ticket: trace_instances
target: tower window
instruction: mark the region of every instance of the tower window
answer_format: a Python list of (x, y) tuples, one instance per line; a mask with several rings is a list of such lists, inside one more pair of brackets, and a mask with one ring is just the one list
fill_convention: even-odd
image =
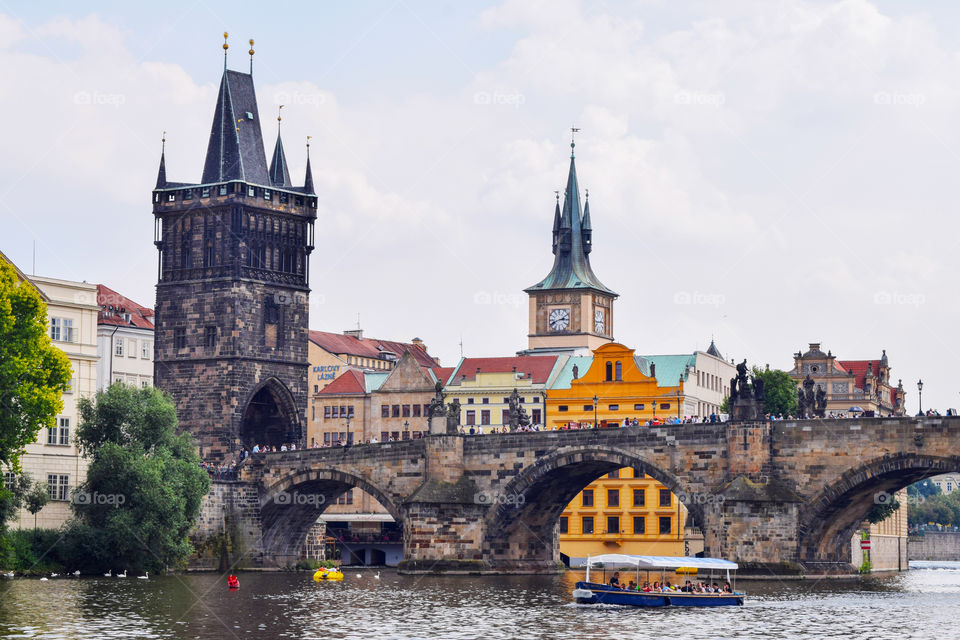
[(206, 326), (205, 329), (205, 345), (208, 349), (212, 349), (216, 347), (217, 343), (217, 339), (218, 335), (216, 326)]
[(272, 194), (270, 190), (265, 189), (263, 192), (263, 196), (264, 200), (269, 201), (273, 200), (272, 199)]
[(191, 189), (185, 189), (183, 193), (183, 199), (186, 200), (192, 200), (193, 198), (193, 190)]
[(169, 193), (167, 196), (167, 201), (170, 202), (174, 202), (176, 198), (176, 197), (175, 193)]
[(605, 363), (605, 381), (613, 381), (613, 364), (609, 361)]
[(228, 185), (224, 184), (219, 186), (219, 188), (218, 192), (220, 196), (226, 196), (227, 194), (227, 186)]
[(202, 187), (201, 190), (201, 198), (208, 198), (210, 195), (210, 188), (208, 187)]
[(248, 186), (247, 191), (247, 196), (252, 197), (256, 196), (256, 191), (254, 187), (252, 186)]
[(616, 381), (622, 381), (622, 364), (619, 360), (615, 364), (615, 377)]
[(186, 348), (186, 329), (182, 327), (174, 328), (174, 347), (177, 351)]
[(214, 249), (212, 240), (207, 240), (204, 253), (204, 267), (210, 267), (214, 265)]

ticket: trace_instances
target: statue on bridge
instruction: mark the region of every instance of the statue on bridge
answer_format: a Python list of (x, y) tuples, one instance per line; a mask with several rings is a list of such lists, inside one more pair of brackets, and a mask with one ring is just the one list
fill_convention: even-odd
[(443, 386), (442, 382), (438, 380), (435, 386), (435, 395), (432, 399), (428, 407), (427, 415), (428, 419), (435, 417), (441, 417), (446, 415), (446, 407), (444, 403)]
[(755, 375), (751, 375), (751, 379), (753, 387), (753, 392), (754, 398), (757, 402), (762, 403), (765, 401), (765, 395), (763, 379)]
[(817, 385), (815, 396), (814, 416), (821, 418), (825, 418), (826, 413), (827, 400), (825, 391), (822, 385)]
[(814, 390), (815, 383), (808, 373), (802, 384), (802, 389), (798, 389), (798, 412), (797, 417), (801, 419), (807, 419), (814, 416), (818, 401), (817, 396)]
[(450, 404), (445, 407), (446, 415), (446, 433), (449, 435), (458, 433), (461, 414), (461, 405), (458, 398), (455, 398)]
[(748, 383), (748, 368), (746, 360), (736, 366), (737, 376), (731, 379), (730, 388), (729, 404), (732, 420), (764, 420), (765, 410), (764, 400), (765, 396), (762, 379), (755, 375), (750, 376), (751, 383)]
[(508, 422), (511, 433), (517, 430), (521, 426), (525, 427), (530, 425), (530, 419), (525, 410), (521, 405), (518, 391), (515, 387), (509, 398), (508, 405)]
[(747, 368), (747, 362), (746, 359), (741, 363), (736, 366), (738, 387), (741, 394), (745, 395), (748, 393)]

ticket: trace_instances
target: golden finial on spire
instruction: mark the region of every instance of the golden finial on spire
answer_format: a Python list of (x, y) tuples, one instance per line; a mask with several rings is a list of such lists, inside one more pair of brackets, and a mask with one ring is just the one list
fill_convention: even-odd
[(307, 135), (309, 136), (306, 136), (306, 145), (308, 149), (310, 145), (310, 141), (312, 137), (312, 136)]
[(281, 111), (284, 107), (284, 105), (280, 104), (278, 110), (278, 115), (277, 119), (279, 123), (282, 119), (282, 115)]
[(162, 152), (165, 151), (165, 141), (166, 131), (163, 131), (162, 136)]
[(250, 38), (249, 43), (251, 48), (250, 48), (249, 52), (250, 56), (253, 56), (255, 52), (254, 51), (253, 47), (254, 43), (254, 40)]
[(250, 73), (252, 76), (253, 66), (253, 57), (255, 52), (253, 46), (255, 41), (251, 38), (249, 41), (250, 47), (249, 51), (250, 59)]
[(224, 32), (223, 36), (224, 38), (223, 49), (226, 51), (229, 47), (227, 40), (228, 38), (228, 33)]

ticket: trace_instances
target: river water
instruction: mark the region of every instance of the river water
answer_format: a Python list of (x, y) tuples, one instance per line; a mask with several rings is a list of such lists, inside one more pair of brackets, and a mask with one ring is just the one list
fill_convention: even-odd
[(757, 582), (738, 581), (737, 586), (749, 594), (746, 606), (711, 609), (645, 609), (572, 605), (570, 593), (579, 575), (499, 577), (432, 577), (400, 576), (392, 571), (348, 571), (343, 583), (314, 583), (309, 573), (240, 573), (241, 590), (229, 592), (221, 575), (195, 574), (135, 579), (102, 578), (0, 579), (0, 638), (182, 638), (210, 640), (261, 638), (442, 639), (511, 639), (544, 638), (582, 639), (763, 638), (873, 638), (887, 640), (906, 638), (960, 639), (960, 563), (957, 568), (914, 570), (903, 574), (855, 581)]

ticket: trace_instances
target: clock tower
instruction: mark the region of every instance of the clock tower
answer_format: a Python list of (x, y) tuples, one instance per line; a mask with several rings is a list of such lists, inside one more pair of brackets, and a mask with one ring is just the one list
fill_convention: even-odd
[(604, 286), (592, 271), (589, 259), (592, 248), (592, 229), (588, 193), (582, 208), (580, 198), (573, 150), (575, 145), (571, 142), (570, 166), (562, 209), (557, 195), (552, 236), (554, 263), (549, 274), (540, 282), (525, 290), (529, 297), (529, 347), (524, 353), (565, 353), (575, 355), (587, 355), (598, 347), (613, 340), (613, 302), (619, 295)]

